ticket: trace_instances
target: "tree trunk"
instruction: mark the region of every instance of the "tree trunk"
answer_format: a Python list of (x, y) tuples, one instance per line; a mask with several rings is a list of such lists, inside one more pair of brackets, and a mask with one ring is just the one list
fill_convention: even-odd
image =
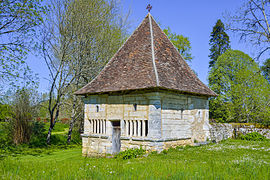
[(50, 127), (48, 131), (47, 140), (46, 139), (48, 145), (49, 143), (50, 145), (51, 134), (53, 127), (54, 126), (50, 126)]
[(75, 122), (73, 118), (71, 120), (69, 129), (68, 134), (67, 143), (70, 144), (72, 132), (74, 125)]
[(53, 129), (58, 118), (59, 112), (59, 106), (58, 104), (55, 116), (55, 119), (53, 116), (53, 112), (51, 113), (50, 126), (48, 131), (47, 140), (47, 144), (50, 144), (51, 137), (51, 133)]
[(75, 120), (76, 122), (75, 116), (76, 112), (75, 107), (76, 109), (76, 98), (74, 94), (73, 97), (73, 104), (72, 113), (72, 117), (70, 123), (69, 131), (68, 132), (67, 143), (70, 144), (72, 132), (74, 126)]

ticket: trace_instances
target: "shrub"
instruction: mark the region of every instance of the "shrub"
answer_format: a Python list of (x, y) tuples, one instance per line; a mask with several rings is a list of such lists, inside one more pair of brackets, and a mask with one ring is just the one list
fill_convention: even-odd
[(168, 154), (168, 150), (164, 149), (162, 152), (162, 154)]
[(30, 92), (24, 89), (17, 91), (13, 102), (13, 110), (14, 114), (12, 120), (10, 123), (12, 127), (12, 131), (11, 135), (13, 136), (13, 143), (17, 145), (25, 143), (29, 143), (31, 134), (31, 125), (30, 121), (32, 120), (32, 110), (30, 98)]
[(82, 142), (81, 134), (80, 133), (79, 129), (75, 128), (74, 130), (73, 128), (72, 135), (71, 142), (75, 144), (81, 144)]
[(30, 140), (30, 144), (29, 142), (30, 147), (43, 147), (47, 146), (46, 141), (46, 133), (45, 124), (43, 122), (39, 121), (35, 121), (34, 123), (33, 121), (32, 128), (32, 134)]
[(67, 145), (66, 139), (67, 141), (67, 136), (62, 134), (52, 134), (51, 137), (51, 145)]
[(115, 158), (126, 159), (130, 159), (137, 158), (137, 157), (142, 155), (145, 154), (146, 151), (143, 149), (142, 148), (138, 149), (139, 148), (132, 148), (134, 149), (129, 149), (121, 152), (115, 156)]
[(244, 140), (253, 141), (262, 141), (266, 140), (266, 137), (262, 135), (257, 132), (251, 132), (253, 133), (248, 133), (245, 135), (240, 135), (240, 139)]
[(12, 144), (12, 140), (9, 134), (9, 130), (10, 128), (8, 122), (0, 122), (0, 148), (3, 149), (4, 149)]

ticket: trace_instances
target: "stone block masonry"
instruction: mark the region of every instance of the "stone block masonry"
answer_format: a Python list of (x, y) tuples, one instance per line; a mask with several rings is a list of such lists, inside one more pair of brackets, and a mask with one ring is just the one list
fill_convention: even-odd
[(211, 123), (210, 134), (210, 138), (211, 136), (210, 140), (213, 142), (220, 142), (220, 141), (228, 139), (233, 137), (233, 128), (231, 124), (227, 123)]
[(169, 92), (151, 92), (149, 93), (142, 92), (134, 94), (108, 95), (92, 95), (84, 99), (85, 105), (85, 116), (83, 140), (83, 155), (94, 155), (112, 153), (112, 145), (113, 127), (112, 123), (118, 121), (120, 125), (121, 133), (120, 139), (121, 145), (121, 151), (131, 148), (143, 148), (149, 150), (161, 151), (164, 149), (181, 145), (192, 145), (194, 141), (199, 142), (203, 142), (210, 138), (208, 118), (208, 97), (186, 95)]
[(270, 129), (268, 128), (259, 128), (254, 125), (250, 124), (248, 124), (242, 123), (244, 124), (238, 123), (211, 123), (210, 133), (211, 141), (215, 142), (219, 142), (226, 139), (236, 137), (234, 136), (238, 137), (241, 134), (245, 135), (248, 133), (257, 132), (262, 135), (266, 137), (268, 139), (270, 139)]

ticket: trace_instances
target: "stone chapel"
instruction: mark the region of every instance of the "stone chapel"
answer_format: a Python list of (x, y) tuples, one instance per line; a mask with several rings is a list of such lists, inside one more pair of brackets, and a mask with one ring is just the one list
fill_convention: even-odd
[(94, 80), (74, 93), (82, 96), (85, 104), (84, 131), (82, 135), (83, 147), (83, 155), (99, 155), (109, 153), (111, 154), (131, 148), (143, 148), (149, 150), (161, 151), (168, 148), (183, 145), (191, 145), (195, 142), (204, 142), (210, 138), (209, 129), (210, 128), (209, 121), (208, 98), (216, 95), (213, 91), (200, 81), (174, 46), (158, 25), (149, 12), (148, 14), (137, 28)]

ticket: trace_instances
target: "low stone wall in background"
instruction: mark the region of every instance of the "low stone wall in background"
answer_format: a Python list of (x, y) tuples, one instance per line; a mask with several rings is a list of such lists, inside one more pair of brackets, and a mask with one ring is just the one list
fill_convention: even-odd
[(211, 126), (210, 129), (210, 137), (212, 142), (220, 142), (222, 140), (229, 139), (227, 138), (232, 138), (233, 136), (233, 128), (231, 124), (227, 123), (213, 123), (209, 125)]
[(240, 124), (236, 124), (232, 123), (233, 128), (235, 132), (234, 131), (234, 136), (238, 137), (238, 136), (242, 134), (244, 135), (248, 133), (257, 132), (262, 135), (266, 137), (268, 139), (270, 139), (270, 129), (268, 128), (259, 128), (255, 126), (257, 125), (250, 125)]
[(248, 133), (254, 132), (258, 132), (260, 134), (264, 136), (268, 139), (270, 139), (270, 128), (259, 128), (254, 125), (250, 125), (237, 123), (211, 123), (210, 131), (210, 135), (211, 141), (215, 142), (219, 142), (222, 140), (228, 139), (229, 138), (233, 138), (237, 137), (242, 134), (244, 135)]

